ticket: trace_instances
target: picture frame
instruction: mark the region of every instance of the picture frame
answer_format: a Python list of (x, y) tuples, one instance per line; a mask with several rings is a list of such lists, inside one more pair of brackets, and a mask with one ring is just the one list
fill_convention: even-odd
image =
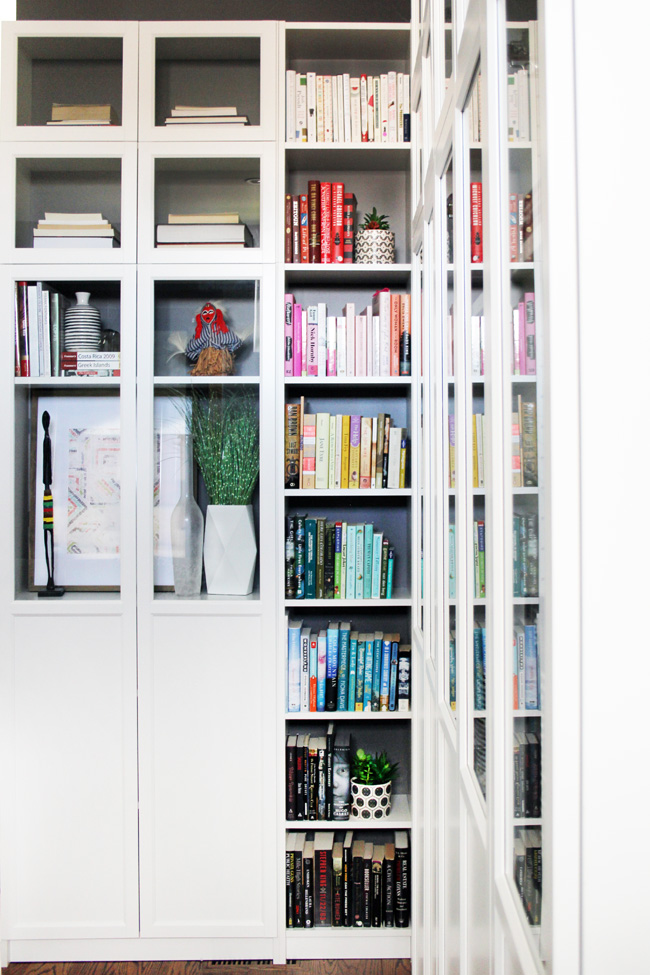
[(111, 591), (120, 589), (120, 554), (121, 544), (120, 521), (120, 400), (118, 395), (59, 395), (51, 393), (33, 396), (29, 505), (29, 588), (33, 591), (46, 587), (47, 577), (43, 531), (43, 432), (41, 419), (45, 410), (50, 414), (50, 434), (52, 449), (52, 472), (54, 571), (55, 583), (69, 591)]

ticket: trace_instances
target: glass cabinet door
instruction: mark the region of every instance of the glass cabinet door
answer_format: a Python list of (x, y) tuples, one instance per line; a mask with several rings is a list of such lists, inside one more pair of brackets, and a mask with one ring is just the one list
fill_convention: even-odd
[(441, 200), (440, 205), (445, 217), (443, 242), (446, 252), (443, 256), (442, 291), (442, 312), (444, 319), (442, 358), (442, 409), (444, 446), (443, 453), (443, 475), (442, 482), (444, 493), (443, 520), (443, 569), (444, 589), (444, 641), (446, 665), (444, 679), (444, 698), (455, 721), (457, 700), (456, 665), (456, 613), (458, 576), (457, 571), (456, 502), (456, 409), (454, 317), (454, 282), (453, 155), (450, 153), (440, 185)]

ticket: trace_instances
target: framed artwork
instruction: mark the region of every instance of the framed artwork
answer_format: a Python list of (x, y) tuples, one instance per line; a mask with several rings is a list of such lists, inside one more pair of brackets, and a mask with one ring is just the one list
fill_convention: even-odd
[(71, 590), (119, 590), (121, 529), (120, 522), (120, 396), (84, 396), (38, 395), (35, 399), (36, 411), (33, 422), (30, 504), (30, 526), (31, 536), (29, 578), (33, 589), (46, 586), (47, 574), (42, 526), (43, 466), (41, 417), (46, 409), (50, 415), (50, 436), (52, 444), (52, 483), (54, 534), (54, 582)]

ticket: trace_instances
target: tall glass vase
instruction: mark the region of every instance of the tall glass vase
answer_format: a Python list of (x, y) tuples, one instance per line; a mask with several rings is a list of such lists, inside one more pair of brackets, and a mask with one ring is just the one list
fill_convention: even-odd
[(193, 496), (193, 462), (192, 439), (190, 435), (181, 435), (179, 439), (181, 448), (181, 487), (179, 500), (171, 515), (171, 534), (174, 586), (176, 595), (182, 597), (199, 596), (201, 588), (204, 520), (202, 513)]

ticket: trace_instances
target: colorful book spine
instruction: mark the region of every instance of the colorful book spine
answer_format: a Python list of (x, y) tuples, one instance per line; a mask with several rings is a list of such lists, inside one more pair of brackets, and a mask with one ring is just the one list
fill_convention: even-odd
[(473, 181), (470, 185), (470, 204), (471, 226), (471, 263), (482, 263), (483, 259), (483, 228), (482, 205), (482, 183)]
[(321, 712), (325, 711), (326, 699), (327, 648), (327, 630), (320, 630), (318, 635), (317, 650), (317, 711)]
[(359, 635), (357, 630), (350, 632), (349, 667), (348, 684), (347, 711), (355, 711), (356, 688), (358, 661), (358, 645)]

